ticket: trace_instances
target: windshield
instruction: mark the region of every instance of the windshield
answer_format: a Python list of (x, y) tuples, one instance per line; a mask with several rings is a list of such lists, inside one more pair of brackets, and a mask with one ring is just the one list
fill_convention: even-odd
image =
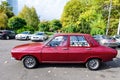
[(44, 42), (43, 42), (45, 45), (55, 36), (53, 35), (49, 37), (48, 40), (47, 40)]
[(24, 31), (26, 32), (22, 32), (21, 34), (29, 34), (29, 31)]
[(102, 36), (103, 39), (108, 39), (108, 37), (106, 36)]
[(36, 33), (34, 34), (36, 35), (44, 35), (44, 33), (40, 32)]

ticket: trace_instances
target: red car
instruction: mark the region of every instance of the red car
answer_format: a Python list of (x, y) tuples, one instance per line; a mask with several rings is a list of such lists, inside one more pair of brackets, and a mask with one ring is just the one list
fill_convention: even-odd
[(12, 49), (11, 54), (14, 59), (18, 60), (22, 60), (23, 62), (24, 67), (28, 68), (29, 69), (34, 68), (36, 67), (38, 63), (85, 63), (87, 68), (91, 70), (96, 70), (100, 67), (100, 63), (103, 62), (110, 61), (117, 56), (117, 50), (113, 49), (108, 47), (102, 46), (95, 40), (93, 39), (91, 35), (87, 34), (83, 34), (69, 33), (65, 34), (63, 33), (59, 33), (57, 34), (56, 34), (50, 39), (44, 43), (33, 43), (25, 44), (17, 46), (16, 47)]

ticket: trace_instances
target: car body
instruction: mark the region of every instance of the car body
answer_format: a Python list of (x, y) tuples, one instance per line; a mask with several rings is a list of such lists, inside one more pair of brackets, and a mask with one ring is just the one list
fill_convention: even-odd
[(14, 31), (8, 30), (0, 30), (0, 39), (8, 39), (6, 40), (10, 39), (14, 39), (16, 34), (15, 33)]
[(114, 38), (104, 35), (95, 35), (92, 37), (96, 40), (102, 45), (114, 48), (118, 47), (118, 43)]
[(31, 43), (15, 46), (11, 51), (12, 58), (16, 59), (17, 60), (22, 60), (25, 67), (29, 69), (33, 68), (37, 66), (37, 63), (85, 63), (87, 68), (91, 70), (96, 70), (100, 67), (100, 63), (103, 62), (114, 60), (112, 59), (115, 58), (117, 54), (117, 50), (115, 49), (104, 46), (101, 46), (91, 35), (87, 34), (68, 33), (59, 33), (57, 34), (56, 34), (47, 41), (44, 43)]
[(34, 41), (44, 41), (49, 37), (43, 32), (37, 32), (31, 36), (31, 40)]
[(21, 33), (16, 35), (15, 38), (18, 40), (29, 40), (31, 36), (32, 35), (30, 31), (25, 31)]

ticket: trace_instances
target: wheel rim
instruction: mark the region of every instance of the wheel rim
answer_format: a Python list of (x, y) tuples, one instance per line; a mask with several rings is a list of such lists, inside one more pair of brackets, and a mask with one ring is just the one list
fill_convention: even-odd
[(91, 60), (89, 62), (89, 67), (92, 69), (97, 69), (99, 66), (99, 61), (95, 59)]
[(27, 57), (26, 59), (25, 57), (24, 63), (27, 68), (33, 68), (36, 64), (36, 60), (32, 57)]
[(9, 36), (6, 36), (7, 41), (9, 38)]

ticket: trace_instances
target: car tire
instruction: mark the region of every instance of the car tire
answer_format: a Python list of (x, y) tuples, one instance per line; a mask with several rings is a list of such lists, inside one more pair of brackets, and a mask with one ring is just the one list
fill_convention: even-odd
[(98, 70), (100, 66), (100, 62), (101, 63), (99, 59), (91, 59), (87, 61), (86, 66), (89, 70)]
[(29, 40), (29, 37), (27, 35), (26, 40)]
[(6, 36), (5, 39), (8, 40), (11, 38), (8, 36)]
[(31, 69), (36, 67), (38, 63), (35, 57), (31, 56), (28, 56), (24, 57), (22, 61), (23, 61), (23, 64), (25, 68), (30, 69)]

